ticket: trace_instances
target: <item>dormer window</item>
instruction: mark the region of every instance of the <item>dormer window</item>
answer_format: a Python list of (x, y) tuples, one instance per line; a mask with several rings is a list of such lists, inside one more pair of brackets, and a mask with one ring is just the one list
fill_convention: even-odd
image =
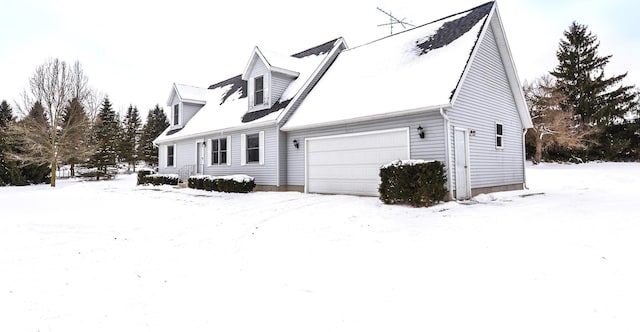
[(254, 79), (254, 106), (262, 105), (264, 102), (264, 78), (263, 76), (259, 76), (255, 78)]
[(173, 114), (172, 118), (173, 118), (172, 122), (173, 126), (178, 126), (180, 123), (180, 117), (179, 104), (175, 104), (173, 107)]

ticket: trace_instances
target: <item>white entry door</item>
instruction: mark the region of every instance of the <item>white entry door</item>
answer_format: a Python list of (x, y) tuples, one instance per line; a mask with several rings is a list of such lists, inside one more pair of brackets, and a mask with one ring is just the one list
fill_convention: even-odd
[(198, 142), (196, 148), (196, 173), (199, 174), (204, 174), (205, 154), (205, 146), (204, 142)]
[(460, 200), (464, 199), (468, 199), (471, 197), (470, 182), (470, 176), (468, 142), (468, 131), (464, 129), (460, 129), (456, 128), (454, 131), (455, 135), (454, 137), (455, 159), (455, 179), (456, 199)]
[(370, 196), (377, 196), (380, 182), (379, 172), (380, 166), (395, 160), (404, 160), (409, 158), (409, 133), (408, 128), (390, 130), (314, 138), (306, 139), (306, 191), (312, 193), (347, 194)]

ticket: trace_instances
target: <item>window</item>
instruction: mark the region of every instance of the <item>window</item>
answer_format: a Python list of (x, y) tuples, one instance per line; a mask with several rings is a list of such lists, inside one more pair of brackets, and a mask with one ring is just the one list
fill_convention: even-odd
[(174, 167), (175, 165), (175, 146), (173, 145), (168, 145), (167, 148), (167, 167)]
[(503, 124), (499, 123), (496, 123), (496, 148), (502, 148), (503, 146)]
[[(240, 151), (241, 149), (240, 158), (240, 165), (255, 164), (264, 165), (265, 159), (265, 134), (264, 130), (254, 134), (240, 134)], [(229, 137), (226, 138), (229, 140)]]
[(263, 104), (264, 100), (264, 78), (263, 76), (259, 76), (255, 78), (254, 79), (254, 106), (261, 105)]
[(228, 147), (227, 142), (227, 138), (222, 138), (218, 139), (211, 139), (211, 165), (223, 165), (228, 164), (227, 161), (228, 156), (227, 155), (227, 151)]
[(251, 134), (246, 136), (246, 159), (247, 163), (258, 162), (260, 161), (260, 144), (259, 134)]
[(177, 104), (173, 106), (173, 125), (179, 125), (179, 104)]

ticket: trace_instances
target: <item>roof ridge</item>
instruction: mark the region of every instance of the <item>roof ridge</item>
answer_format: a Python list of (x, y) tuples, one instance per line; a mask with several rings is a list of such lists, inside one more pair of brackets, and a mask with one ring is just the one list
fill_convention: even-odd
[(476, 10), (485, 6), (492, 5), (496, 2), (494, 1), (490, 1), (474, 7), (457, 13), (451, 14), (446, 16), (427, 23), (421, 24), (417, 26), (389, 35), (367, 42), (363, 44), (352, 47), (344, 51), (347, 51), (369, 45), (391, 37), (415, 30), (434, 23), (445, 20), (452, 17)]

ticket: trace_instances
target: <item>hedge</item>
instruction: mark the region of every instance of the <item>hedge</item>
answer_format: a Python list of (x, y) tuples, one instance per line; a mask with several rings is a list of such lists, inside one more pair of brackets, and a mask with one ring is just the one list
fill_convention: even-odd
[(252, 191), (255, 187), (255, 180), (253, 177), (246, 175), (236, 175), (217, 177), (199, 175), (189, 177), (188, 182), (188, 188), (210, 191), (224, 192), (233, 193), (247, 193)]
[(152, 172), (148, 170), (142, 170), (138, 171), (138, 175), (137, 184), (140, 185), (144, 185), (151, 184), (155, 186), (167, 184), (168, 185), (177, 185), (179, 182), (179, 176), (176, 174), (152, 174)]
[(443, 200), (447, 192), (446, 185), (446, 174), (444, 164), (438, 161), (408, 160), (402, 161), (398, 160), (389, 164), (385, 165), (380, 168), (380, 173), (381, 183), (379, 187), (380, 199), (386, 204), (391, 204), (402, 203), (409, 204), (415, 207), (422, 206), (430, 206)]

